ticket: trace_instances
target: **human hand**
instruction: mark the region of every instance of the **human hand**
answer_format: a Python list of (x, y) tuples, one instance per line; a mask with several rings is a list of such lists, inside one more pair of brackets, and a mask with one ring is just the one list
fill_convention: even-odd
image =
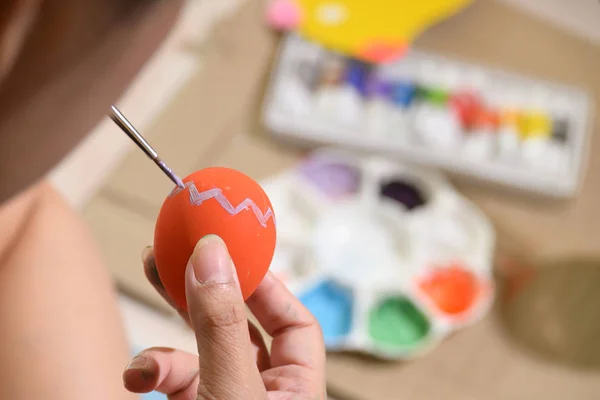
[[(233, 264), (223, 241), (216, 236), (208, 236), (198, 242), (186, 271), (186, 295), (189, 312), (177, 310), (195, 332), (199, 356), (168, 348), (149, 348), (135, 357), (124, 372), (124, 383), (127, 389), (135, 393), (146, 393), (154, 390), (166, 394), (170, 400), (215, 399), (233, 400), (266, 399), (280, 400), (295, 399), (326, 399), (325, 380), (325, 351), (322, 333), (316, 319), (287, 289), (276, 277), (269, 272), (246, 304), (263, 328), (273, 338), (270, 355), (258, 329), (247, 320), (246, 310)], [(147, 249), (144, 254), (144, 267), (147, 278), (170, 305), (175, 306), (162, 286), (156, 268), (152, 251)]]

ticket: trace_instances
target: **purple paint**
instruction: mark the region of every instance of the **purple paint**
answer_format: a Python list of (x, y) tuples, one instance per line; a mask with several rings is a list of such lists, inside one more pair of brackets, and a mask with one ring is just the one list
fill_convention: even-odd
[(367, 88), (367, 96), (370, 97), (384, 98), (385, 99), (391, 98), (393, 91), (393, 84), (389, 81), (376, 76), (373, 76), (369, 81)]
[(351, 60), (348, 64), (346, 72), (345, 81), (347, 84), (355, 88), (361, 96), (364, 96), (367, 89), (366, 87), (368, 79), (369, 71), (369, 67), (365, 64), (359, 61)]
[(327, 160), (310, 159), (299, 166), (299, 172), (308, 179), (322, 192), (327, 196), (336, 199), (342, 198), (357, 192), (360, 184), (360, 172), (356, 167), (340, 162), (335, 162)]
[(387, 181), (381, 185), (380, 194), (383, 197), (391, 199), (404, 205), (409, 210), (411, 210), (424, 205), (426, 201), (425, 197), (417, 187), (411, 183), (399, 180)]

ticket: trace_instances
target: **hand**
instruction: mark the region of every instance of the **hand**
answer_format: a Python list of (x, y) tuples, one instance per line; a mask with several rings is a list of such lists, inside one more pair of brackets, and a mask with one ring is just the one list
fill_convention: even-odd
[[(271, 399), (275, 400), (300, 399), (326, 399), (325, 380), (325, 351), (322, 333), (316, 319), (287, 289), (276, 277), (269, 273), (247, 302), (248, 307), (267, 333), (273, 338), (270, 356), (258, 329), (249, 322), (234, 266), (223, 241), (216, 236), (208, 236), (199, 241), (186, 269), (186, 295), (189, 312), (177, 310), (195, 331), (199, 356), (172, 349), (162, 348), (147, 349), (135, 357), (124, 372), (124, 382), (127, 389), (135, 393), (146, 393), (154, 390), (166, 394), (170, 400), (214, 399), (237, 400)], [(144, 266), (147, 277), (169, 304), (174, 305), (160, 282), (154, 262), (153, 251), (149, 250), (144, 253)]]

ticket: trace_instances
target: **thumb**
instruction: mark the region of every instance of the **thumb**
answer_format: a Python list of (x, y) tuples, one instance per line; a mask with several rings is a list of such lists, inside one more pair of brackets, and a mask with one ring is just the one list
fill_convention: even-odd
[(199, 241), (190, 260), (186, 272), (186, 294), (190, 320), (196, 334), (199, 356), (199, 386), (198, 391), (200, 398), (237, 399), (260, 398), (265, 389), (253, 359), (246, 310), (239, 284), (236, 271), (225, 244), (218, 236), (209, 235)]

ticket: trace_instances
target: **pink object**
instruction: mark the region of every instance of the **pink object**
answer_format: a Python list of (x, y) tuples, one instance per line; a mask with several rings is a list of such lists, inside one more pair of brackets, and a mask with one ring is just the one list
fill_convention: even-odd
[(273, 4), (270, 7), (267, 15), (267, 19), (270, 25), (277, 29), (282, 29), (282, 30), (295, 28), (301, 23), (302, 17), (300, 8), (294, 0), (275, 0)]

